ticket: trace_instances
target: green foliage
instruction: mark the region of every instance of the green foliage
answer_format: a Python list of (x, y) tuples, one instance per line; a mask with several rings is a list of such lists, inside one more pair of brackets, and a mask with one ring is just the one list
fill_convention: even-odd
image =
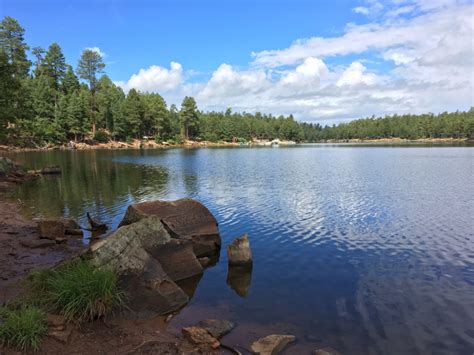
[(100, 129), (99, 129), (94, 136), (93, 139), (99, 143), (107, 143), (109, 140), (110, 139), (109, 135), (106, 130)]
[(43, 306), (61, 314), (68, 320), (76, 320), (80, 322), (90, 321), (104, 317), (112, 311), (114, 307), (123, 305), (125, 300), (125, 294), (118, 288), (116, 275), (113, 271), (105, 270), (100, 270), (94, 267), (87, 262), (81, 260), (68, 263), (55, 270), (44, 271), (31, 275), (29, 279), (29, 284), (31, 288), (38, 296), (36, 297)]
[(0, 308), (0, 342), (9, 347), (14, 347), (22, 351), (33, 350), (38, 350), (41, 343), (42, 337), (46, 335), (48, 330), (46, 319), (46, 316), (43, 311), (35, 307), (29, 306), (24, 306), (17, 309), (12, 310), (5, 307)]

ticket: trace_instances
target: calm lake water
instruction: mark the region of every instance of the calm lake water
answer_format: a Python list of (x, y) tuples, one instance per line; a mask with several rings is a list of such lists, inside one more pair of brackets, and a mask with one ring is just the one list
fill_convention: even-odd
[[(248, 347), (250, 340), (273, 333), (289, 333), (297, 336), (297, 344), (287, 349), (286, 354), (300, 354), (324, 346), (330, 346), (346, 354), (473, 354), (474, 345), (474, 147), (408, 147), (313, 145), (288, 148), (182, 149), (131, 151), (61, 151), (18, 153), (13, 158), (33, 169), (58, 163), (64, 171), (61, 177), (44, 178), (18, 187), (12, 197), (21, 199), (30, 213), (36, 216), (71, 215), (85, 224), (85, 210), (116, 227), (128, 204), (140, 201), (189, 197), (200, 200), (213, 212), (219, 222), (223, 245), (219, 263), (208, 270), (198, 284), (192, 301), (170, 325), (176, 328), (193, 320), (212, 317), (224, 317), (237, 323), (238, 327), (224, 340), (229, 344), (240, 344)], [(242, 233), (248, 233), (254, 256), (253, 274), (232, 276), (228, 279), (225, 246)]]

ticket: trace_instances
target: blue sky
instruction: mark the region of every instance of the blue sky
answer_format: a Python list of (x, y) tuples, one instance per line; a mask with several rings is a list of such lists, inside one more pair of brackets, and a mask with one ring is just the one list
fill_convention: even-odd
[(43, 1), (1, 0), (0, 14), (15, 17), (26, 30), (26, 40), (29, 45), (46, 47), (54, 41), (60, 44), (69, 63), (75, 67), (81, 51), (85, 48), (95, 48), (104, 54), (107, 74), (126, 91), (133, 87), (143, 91), (155, 91), (163, 95), (168, 103), (179, 103), (185, 95), (194, 95), (202, 109), (224, 109), (229, 106), (237, 110), (270, 112), (276, 114), (294, 113), (298, 119), (309, 121), (333, 122), (367, 115), (468, 109), (473, 104), (472, 51), (472, 1), (440, 0), (283, 1), (251, 0), (193, 1), (189, 0), (149, 1)]

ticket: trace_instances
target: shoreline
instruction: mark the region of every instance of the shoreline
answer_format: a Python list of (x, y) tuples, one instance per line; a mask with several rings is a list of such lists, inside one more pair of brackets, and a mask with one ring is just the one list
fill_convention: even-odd
[[(259, 147), (267, 147), (272, 146), (271, 141), (266, 140), (244, 143), (196, 141), (187, 141), (181, 144), (159, 144), (153, 141), (144, 142), (139, 140), (135, 140), (131, 143), (117, 141), (111, 141), (107, 143), (98, 143), (94, 144), (82, 143), (75, 143), (73, 148), (64, 145), (49, 145), (42, 147), (35, 148), (21, 147), (10, 145), (0, 145), (0, 152), (19, 152), (40, 151), (63, 150), (104, 150), (127, 149), (162, 149), (185, 148), (189, 149), (196, 148), (209, 148), (248, 147), (252, 148)], [(302, 142), (298, 143), (290, 141), (283, 141), (279, 142), (278, 146), (295, 146), (307, 144), (453, 144), (474, 143), (473, 141), (466, 138), (429, 138), (415, 139), (393, 138), (381, 138), (379, 139), (352, 139), (330, 140), (314, 142)]]

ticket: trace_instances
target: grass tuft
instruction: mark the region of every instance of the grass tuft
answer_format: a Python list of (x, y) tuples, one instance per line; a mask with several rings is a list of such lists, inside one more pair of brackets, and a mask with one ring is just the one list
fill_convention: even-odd
[(46, 317), (45, 313), (36, 307), (28, 306), (12, 310), (5, 307), (0, 308), (0, 342), (4, 345), (16, 348), (22, 351), (33, 350), (38, 350), (40, 346), (43, 336), (48, 332)]
[(117, 278), (115, 272), (108, 270), (100, 270), (94, 267), (85, 261), (77, 261), (66, 265), (58, 270), (52, 272), (46, 279), (46, 295), (48, 303), (68, 320), (76, 320), (80, 322), (89, 321), (102, 318), (112, 311), (114, 307), (123, 305), (125, 298), (124, 293), (120, 291), (117, 285)]

